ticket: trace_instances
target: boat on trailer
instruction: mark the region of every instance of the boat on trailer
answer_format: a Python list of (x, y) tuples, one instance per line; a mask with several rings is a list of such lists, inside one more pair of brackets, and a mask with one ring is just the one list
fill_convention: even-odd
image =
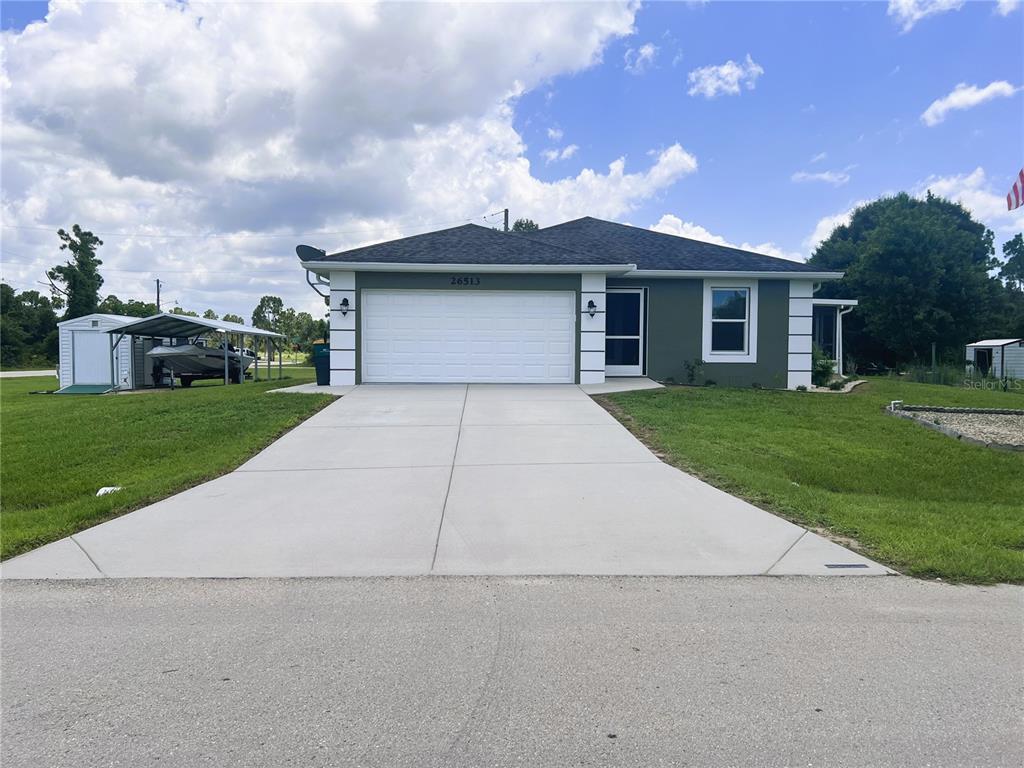
[[(154, 381), (163, 380), (163, 369), (168, 369), (179, 378), (182, 386), (187, 387), (197, 380), (223, 378), (225, 374), (225, 352), (223, 343), (217, 347), (210, 347), (195, 343), (172, 345), (157, 345), (145, 354), (154, 361), (153, 373)], [(245, 371), (256, 359), (250, 350), (239, 350), (229, 344), (227, 350), (228, 376), (231, 383), (240, 383)]]

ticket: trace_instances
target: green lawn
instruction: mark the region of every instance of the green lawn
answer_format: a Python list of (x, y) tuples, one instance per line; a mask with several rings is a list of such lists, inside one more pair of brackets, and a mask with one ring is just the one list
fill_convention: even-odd
[(607, 396), (608, 407), (670, 462), (752, 502), (805, 526), (822, 528), (834, 536), (853, 538), (862, 552), (907, 574), (973, 583), (1024, 582), (1024, 455), (963, 444), (912, 422), (886, 415), (882, 410), (892, 399), (914, 404), (1024, 408), (1024, 397), (1017, 393), (979, 391), (874, 378), (848, 395), (714, 388), (675, 387)]
[[(266, 390), (312, 380), (312, 369), (287, 368), (287, 379), (225, 387), (214, 382), (198, 382), (193, 388), (109, 396), (68, 396), (30, 395), (29, 391), (55, 388), (54, 378), (0, 379), (0, 549), (3, 559), (65, 536), (231, 470), (331, 400), (328, 395), (265, 395)], [(124, 490), (101, 498), (94, 495), (101, 486), (122, 485)]]

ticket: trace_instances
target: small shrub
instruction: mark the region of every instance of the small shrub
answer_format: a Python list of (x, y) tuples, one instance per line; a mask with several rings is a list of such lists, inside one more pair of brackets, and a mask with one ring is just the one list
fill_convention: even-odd
[(711, 379), (706, 379), (703, 384), (703, 386), (710, 387), (712, 387), (716, 385), (716, 381)]
[(753, 389), (762, 389), (762, 388), (761, 384), (757, 382), (753, 382), (751, 386), (752, 386)]
[(694, 385), (698, 379), (703, 377), (703, 368), (706, 362), (701, 359), (697, 358), (689, 361), (684, 361), (684, 366), (687, 385)]
[(806, 385), (799, 385), (796, 387), (796, 391), (805, 392), (809, 391)]
[(826, 355), (818, 345), (812, 346), (812, 383), (816, 386), (826, 386), (834, 374), (834, 361)]
[(842, 390), (845, 386), (846, 382), (842, 380), (836, 380), (829, 382), (827, 386), (830, 390), (837, 391)]

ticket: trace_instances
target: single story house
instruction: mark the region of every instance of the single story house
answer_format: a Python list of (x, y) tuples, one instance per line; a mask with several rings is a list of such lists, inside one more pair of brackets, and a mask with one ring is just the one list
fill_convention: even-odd
[[(331, 384), (338, 385), (374, 382), (602, 383), (606, 376), (646, 376), (658, 380), (791, 389), (810, 385), (815, 291), (822, 282), (843, 276), (802, 263), (587, 217), (520, 235), (470, 224), (331, 254), (303, 244), (296, 249), (310, 285), (330, 301)], [(825, 301), (840, 310), (856, 302)]]
[(972, 368), (983, 377), (1024, 379), (1024, 339), (1018, 338), (992, 339), (975, 342), (966, 346), (966, 356), (969, 372)]

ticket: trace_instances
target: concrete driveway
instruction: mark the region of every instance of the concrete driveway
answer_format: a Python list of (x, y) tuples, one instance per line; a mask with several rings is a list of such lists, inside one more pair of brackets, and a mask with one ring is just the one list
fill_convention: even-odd
[(451, 574), (506, 575), (623, 575), (884, 574), (887, 569), (664, 464), (577, 386), (569, 385), (363, 385), (329, 406), (230, 474), (4, 563), (4, 578), (343, 576)]

